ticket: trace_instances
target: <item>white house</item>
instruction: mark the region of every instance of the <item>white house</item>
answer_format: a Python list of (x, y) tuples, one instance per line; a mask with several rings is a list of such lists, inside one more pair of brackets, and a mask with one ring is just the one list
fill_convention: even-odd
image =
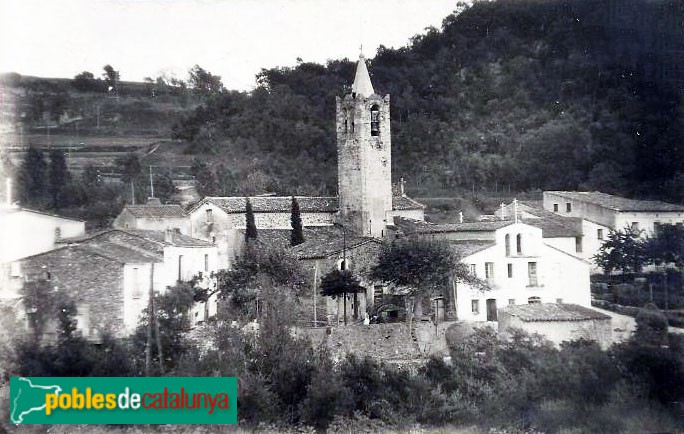
[(657, 233), (659, 226), (663, 224), (684, 224), (684, 206), (657, 201), (637, 200), (624, 198), (599, 192), (547, 191), (543, 193), (543, 209), (564, 217), (574, 217), (583, 219), (582, 226), (583, 240), (583, 256), (588, 259), (594, 256), (607, 238), (610, 230), (619, 230), (629, 227), (642, 231), (643, 236), (651, 236)]
[[(96, 339), (107, 329), (118, 336), (126, 336), (135, 330), (141, 313), (148, 305), (150, 292), (164, 293), (167, 287), (175, 285), (178, 280), (186, 281), (200, 273), (207, 277), (218, 268), (217, 249), (213, 244), (186, 236), (174, 231), (118, 230), (114, 229), (88, 236), (63, 240), (63, 247), (18, 260), (22, 273), (14, 278), (23, 283), (42, 280), (55, 289), (67, 294), (76, 304), (78, 312), (78, 328), (86, 338)], [(193, 310), (193, 321), (204, 321), (204, 305)], [(216, 313), (216, 296), (209, 303), (209, 315)], [(211, 285), (210, 279), (204, 279), (200, 284)]]
[(17, 259), (55, 249), (56, 244), (61, 238), (79, 236), (85, 234), (85, 222), (47, 213), (23, 208), (16, 206), (0, 205), (0, 299), (16, 298), (18, 288), (11, 277), (21, 272), (16, 263)]
[(483, 291), (462, 282), (454, 282), (449, 299), (448, 309), (454, 309), (459, 320), (482, 321), (497, 321), (497, 309), (510, 305), (518, 305), (532, 303), (572, 303), (587, 307), (591, 305), (589, 273), (590, 265), (587, 261), (547, 243), (542, 234), (543, 229), (527, 224), (510, 220), (436, 225), (400, 219), (396, 222), (403, 235), (429, 237), (447, 241), (463, 263), (467, 265), (472, 273), (486, 282), (490, 289)]

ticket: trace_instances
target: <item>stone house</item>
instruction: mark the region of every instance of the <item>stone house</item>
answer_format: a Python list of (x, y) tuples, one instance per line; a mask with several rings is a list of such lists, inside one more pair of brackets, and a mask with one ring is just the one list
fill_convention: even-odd
[(328, 227), (317, 230), (314, 236), (309, 238), (303, 243), (290, 249), (296, 258), (301, 261), (312, 282), (310, 301), (312, 305), (311, 309), (316, 311), (316, 322), (320, 323), (325, 320), (329, 323), (344, 320), (343, 298), (334, 299), (320, 296), (320, 283), (322, 278), (332, 270), (349, 270), (359, 279), (364, 291), (360, 293), (347, 295), (347, 321), (363, 320), (373, 307), (377, 297), (382, 297), (385, 286), (376, 284), (370, 277), (371, 268), (376, 263), (383, 244), (378, 239), (371, 237), (345, 236), (339, 227)]
[(180, 231), (182, 234), (191, 235), (190, 222), (188, 216), (184, 210), (180, 205), (174, 204), (162, 205), (158, 199), (149, 201), (146, 205), (126, 205), (114, 221), (112, 227), (119, 229), (129, 229), (152, 230), (162, 231), (168, 229), (174, 229)]
[(580, 339), (586, 339), (596, 341), (605, 351), (612, 343), (611, 317), (595, 310), (574, 304), (563, 304), (543, 303), (525, 305), (507, 306), (499, 310), (498, 331), (504, 336), (509, 333), (513, 328), (522, 330), (531, 334), (536, 333), (542, 335), (555, 344), (559, 345), (564, 342)]
[[(236, 255), (240, 252), (243, 245), (246, 222), (246, 197), (206, 197), (188, 210), (191, 229), (191, 236), (212, 242), (218, 246), (219, 254), (219, 268), (227, 269)], [(291, 205), (292, 197), (285, 197), (267, 196), (263, 197), (251, 197), (250, 202), (254, 211), (255, 223), (258, 229), (290, 229)], [(326, 197), (297, 197), (303, 225), (309, 227), (331, 225), (336, 207), (336, 198)]]
[[(21, 259), (18, 263), (22, 273), (16, 277), (25, 282), (44, 280), (54, 289), (66, 295), (77, 304), (79, 329), (86, 338), (97, 339), (105, 329), (119, 336), (126, 336), (135, 330), (141, 311), (148, 305), (150, 291), (163, 294), (167, 287), (175, 285), (178, 280), (186, 281), (201, 272), (205, 277), (199, 284), (212, 285), (208, 276), (218, 268), (217, 247), (205, 241), (192, 238), (175, 231), (122, 230), (114, 229), (92, 235), (64, 240), (64, 246), (55, 250)], [(204, 320), (204, 306), (193, 309), (193, 319), (197, 321)], [(216, 297), (209, 301), (209, 315), (216, 313)]]

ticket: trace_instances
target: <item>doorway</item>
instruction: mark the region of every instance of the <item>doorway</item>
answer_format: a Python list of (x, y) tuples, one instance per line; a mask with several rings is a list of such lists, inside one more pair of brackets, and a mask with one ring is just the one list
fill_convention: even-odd
[(487, 321), (497, 321), (497, 310), (496, 299), (487, 299), (486, 302)]

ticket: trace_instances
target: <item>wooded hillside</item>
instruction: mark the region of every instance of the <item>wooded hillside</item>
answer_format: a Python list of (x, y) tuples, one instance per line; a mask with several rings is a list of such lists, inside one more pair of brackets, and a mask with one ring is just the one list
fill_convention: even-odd
[[(572, 1), (504, 0), (462, 6), (443, 21), (442, 29), (430, 29), (399, 50), (381, 47), (368, 65), (376, 91), (392, 96), (393, 162), (395, 179), (406, 177), (410, 193), (433, 194), (463, 190), (597, 189), (605, 192), (678, 201), (684, 200), (684, 146), (684, 114), (681, 103), (684, 86), (684, 5), (678, 1), (624, 0), (576, 0)], [(354, 60), (333, 60), (324, 65), (300, 62), (297, 67), (261, 70), (258, 88), (250, 94), (229, 91), (206, 103), (173, 128), (177, 137), (191, 141), (190, 153), (214, 152), (213, 160), (238, 168), (238, 177), (255, 176), (268, 189), (286, 192), (336, 193), (336, 154), (334, 136), (334, 96), (347, 94), (354, 74)]]

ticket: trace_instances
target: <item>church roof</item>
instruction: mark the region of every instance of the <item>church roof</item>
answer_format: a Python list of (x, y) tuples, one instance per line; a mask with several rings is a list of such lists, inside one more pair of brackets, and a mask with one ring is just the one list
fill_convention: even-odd
[[(258, 197), (250, 197), (250, 201), (254, 212), (291, 212), (292, 202), (291, 196), (268, 196)], [(336, 197), (311, 197), (295, 196), (298, 202), (301, 212), (327, 212), (331, 213), (337, 211), (338, 207), (338, 201)], [(246, 197), (206, 197), (190, 209), (191, 213), (205, 203), (211, 203), (220, 208), (227, 213), (244, 213), (246, 208)]]
[[(250, 201), (254, 212), (269, 213), (267, 212), (287, 213), (291, 213), (291, 196), (265, 196), (263, 197), (250, 197)], [(315, 197), (295, 196), (300, 207), (300, 212), (309, 212), (332, 213), (337, 212), (338, 208), (338, 197)], [(193, 212), (205, 203), (211, 203), (220, 208), (227, 213), (244, 213), (246, 206), (246, 197), (205, 197), (188, 211)], [(426, 207), (415, 200), (405, 196), (393, 196), (392, 201), (392, 210), (420, 210)]]
[(135, 218), (183, 218), (186, 216), (184, 210), (180, 205), (173, 204), (171, 205), (127, 205), (124, 209), (129, 211)]
[(354, 82), (352, 88), (352, 92), (357, 95), (364, 97), (368, 97), (375, 93), (371, 82), (368, 70), (366, 65), (364, 56), (361, 54), (358, 61), (357, 66)]
[(344, 234), (341, 228), (333, 226), (317, 227), (311, 232), (305, 234), (305, 242), (292, 248), (292, 253), (299, 259), (322, 259), (342, 253), (345, 247), (349, 251), (369, 243), (381, 243), (377, 239), (368, 237), (363, 237), (347, 235), (345, 240)]
[(450, 249), (455, 253), (462, 259), (466, 258), (471, 255), (496, 245), (495, 241), (467, 240), (459, 240), (457, 241), (449, 241), (448, 244)]

